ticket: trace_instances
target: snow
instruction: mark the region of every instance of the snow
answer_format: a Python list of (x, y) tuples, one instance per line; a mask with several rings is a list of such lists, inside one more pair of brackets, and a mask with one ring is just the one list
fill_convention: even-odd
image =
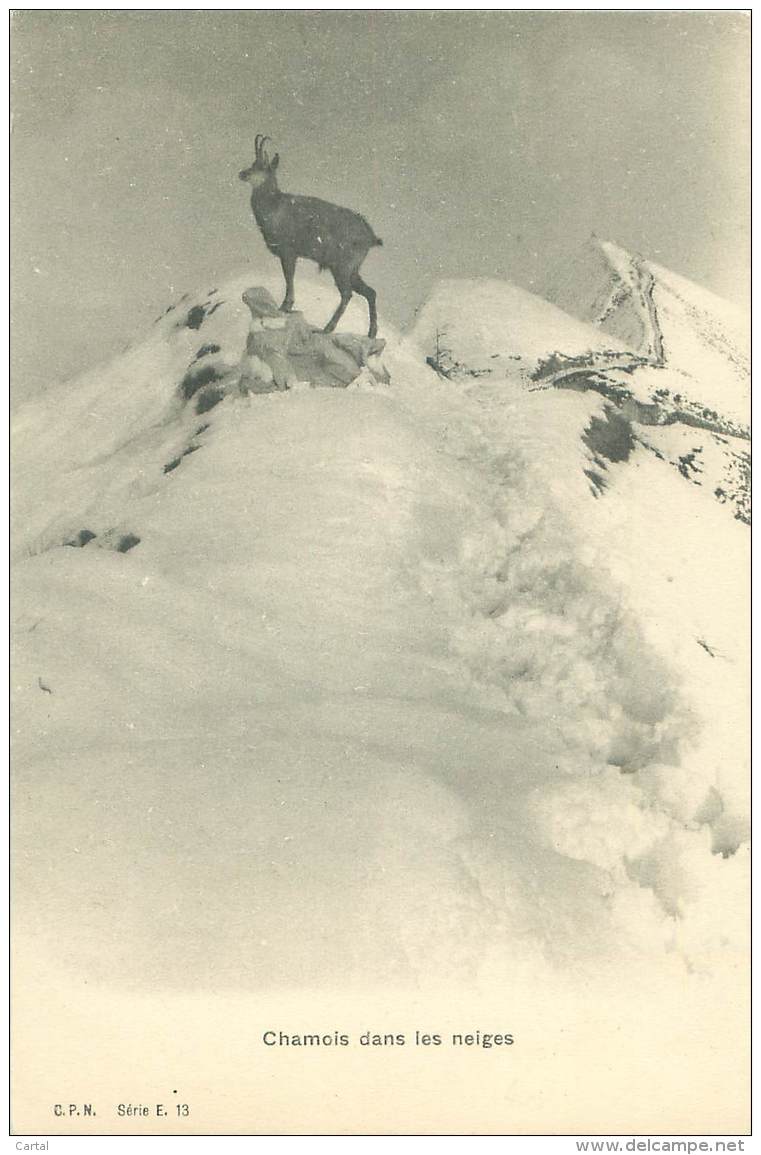
[(416, 345), (430, 355), (435, 354), (436, 332), (440, 332), (442, 342), (452, 350), (457, 360), (475, 369), (500, 369), (521, 367), (531, 369), (550, 349), (573, 355), (609, 347), (609, 341), (598, 329), (580, 322), (542, 298), (506, 282), (483, 278), (472, 280), (445, 280), (437, 284), (417, 316), (412, 335)]
[[(637, 441), (629, 460), (602, 463), (606, 487), (596, 495), (584, 470), (598, 468), (581, 436), (607, 404), (599, 393), (533, 388), (530, 372), (552, 352), (593, 355), (611, 347), (611, 335), (507, 284), (462, 281), (439, 285), (406, 338), (386, 332), (390, 386), (300, 390), (226, 400), (199, 417), (177, 387), (203, 345), (232, 373), (244, 350), (248, 319), (240, 294), (267, 279), (250, 270), (211, 293), (183, 301), (120, 359), (45, 393), (19, 411), (15, 438), (14, 711), (18, 929), (71, 971), (130, 989), (196, 987), (260, 989), (268, 984), (510, 982), (517, 975), (651, 968), (668, 985), (722, 981), (746, 950), (748, 529), (710, 495)], [(458, 363), (492, 372), (445, 381), (424, 364), (441, 327)], [(307, 317), (329, 315), (332, 288), (306, 276), (296, 283)], [(639, 428), (676, 461), (683, 453), (683, 427)], [(200, 304), (210, 309), (197, 330), (183, 321)], [(355, 305), (345, 327), (364, 331), (362, 305)], [(82, 549), (65, 545), (84, 528), (96, 535)], [(117, 544), (130, 533), (140, 542), (122, 553)]]
[(746, 315), (738, 307), (656, 263), (630, 253), (610, 241), (592, 238), (572, 265), (557, 280), (551, 294), (552, 300), (581, 320), (598, 325), (615, 339), (618, 348), (625, 348), (645, 356), (662, 369), (661, 387), (686, 396), (734, 421), (747, 424), (749, 417), (750, 380), (749, 373), (749, 329)]
[(748, 423), (750, 413), (750, 367), (749, 360), (750, 338), (746, 319), (739, 308), (652, 262), (650, 266), (655, 281), (654, 300), (661, 323), (667, 363), (683, 377), (683, 385), (690, 390), (692, 380), (699, 383), (697, 394), (700, 401), (739, 421)]

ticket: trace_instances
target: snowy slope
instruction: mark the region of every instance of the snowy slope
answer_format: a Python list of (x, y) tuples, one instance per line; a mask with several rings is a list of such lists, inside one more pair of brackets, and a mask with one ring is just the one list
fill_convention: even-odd
[[(50, 391), (21, 407), (13, 418), (13, 440), (16, 482), (12, 500), (14, 550), (34, 552), (75, 535), (89, 517), (97, 529), (103, 529), (124, 510), (125, 501), (152, 485), (152, 472), (186, 450), (203, 422), (195, 375), (201, 370), (209, 374), (209, 391), (239, 368), (251, 316), (241, 298), (252, 279), (249, 272), (230, 280), (222, 289), (215, 287), (192, 298), (187, 294), (155, 321), (149, 335), (107, 366), (98, 366), (81, 377), (54, 385)], [(300, 292), (314, 316), (329, 316), (336, 296), (327, 280), (305, 272), (300, 279)], [(355, 300), (349, 307), (347, 325), (363, 331), (367, 317)], [(276, 295), (282, 291), (278, 276), (270, 272), (256, 279)], [(187, 404), (186, 392), (194, 396), (194, 404)]]
[(598, 329), (582, 323), (549, 302), (507, 282), (482, 278), (473, 280), (445, 280), (437, 284), (415, 318), (414, 334), (418, 347), (436, 353), (437, 341), (459, 362), (480, 374), (513, 371), (518, 367), (531, 369), (551, 349), (570, 355), (583, 354), (609, 347), (610, 343)]
[[(682, 424), (637, 424), (638, 372), (610, 335), (509, 286), (449, 283), (436, 291), (406, 339), (385, 332), (391, 384), (226, 397), (203, 411), (182, 383), (203, 363), (218, 367), (209, 388), (236, 371), (249, 323), (239, 296), (263, 277), (251, 273), (171, 309), (145, 340), (114, 363), (49, 392), (19, 412), (15, 443), (14, 731), (18, 933), (77, 973), (134, 987), (388, 982), (483, 981), (568, 967), (654, 966), (681, 990), (690, 973), (718, 979), (744, 964), (747, 849), (746, 712), (747, 526), (644, 441), (646, 436), (677, 436)], [(568, 357), (632, 392), (628, 401), (594, 387), (567, 387)], [(432, 333), (444, 326), (459, 373), (444, 378), (426, 365)], [(309, 318), (328, 315), (332, 289), (304, 277), (299, 298)], [(363, 331), (364, 313), (355, 305), (345, 327)], [(687, 425), (688, 435), (725, 436)]]

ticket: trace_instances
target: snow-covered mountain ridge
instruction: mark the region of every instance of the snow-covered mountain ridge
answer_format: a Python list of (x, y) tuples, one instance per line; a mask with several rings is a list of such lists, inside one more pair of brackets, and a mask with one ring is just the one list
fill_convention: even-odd
[(628, 253), (616, 245), (593, 238), (552, 292), (552, 299), (572, 314), (599, 327), (651, 363), (700, 382), (704, 403), (719, 409), (724, 416), (747, 422), (749, 403), (749, 334), (747, 318), (741, 309), (654, 262)]
[[(94, 943), (109, 941), (108, 974), (129, 983), (262, 984), (284, 982), (476, 980), (546, 967), (599, 964), (599, 942), (612, 966), (656, 960), (675, 981), (742, 963), (747, 855), (746, 705), (747, 539), (740, 479), (748, 439), (737, 395), (723, 403), (713, 368), (704, 378), (697, 355), (672, 365), (669, 353), (703, 340), (708, 308), (682, 286), (660, 342), (623, 340), (604, 327), (614, 310), (581, 320), (510, 285), (450, 281), (435, 289), (408, 335), (385, 332), (387, 385), (361, 377), (344, 389), (295, 387), (252, 397), (238, 390), (251, 319), (242, 294), (256, 284), (278, 291), (277, 279), (251, 272), (167, 310), (144, 341), (110, 364), (51, 390), (19, 411), (14, 443), (16, 839), (25, 867), (19, 885), (22, 932), (98, 979), (106, 973)], [(330, 314), (333, 288), (303, 273), (297, 283), (305, 316), (316, 323)], [(49, 916), (76, 888), (79, 926)], [(344, 328), (362, 333), (365, 313), (352, 305)]]
[(419, 340), (436, 351), (429, 362), (445, 376), (487, 376), (499, 371), (503, 356), (514, 362), (512, 370), (530, 378), (535, 387), (593, 391), (610, 402), (601, 425), (598, 421), (585, 436), (593, 457), (586, 475), (598, 494), (606, 483), (606, 445), (627, 456), (636, 443), (676, 469), (684, 478), (711, 495), (741, 521), (750, 521), (749, 401), (750, 397), (749, 338), (741, 311), (681, 277), (605, 242), (593, 240), (554, 290), (552, 298), (569, 311), (565, 313), (523, 291), (495, 282), (478, 282), (466, 293), (470, 312), (459, 307), (457, 282), (445, 283), (436, 290), (422, 312), (415, 331)]

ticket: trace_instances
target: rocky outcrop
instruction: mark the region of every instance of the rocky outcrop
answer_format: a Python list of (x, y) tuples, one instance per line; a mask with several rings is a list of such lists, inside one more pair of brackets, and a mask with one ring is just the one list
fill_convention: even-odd
[(267, 290), (261, 287), (253, 287), (244, 291), (243, 298), (252, 315), (245, 353), (241, 362), (240, 391), (245, 394), (282, 391), (302, 382), (315, 386), (344, 388), (358, 380), (365, 380), (369, 383), (387, 383), (389, 378), (380, 358), (385, 346), (384, 340), (343, 333), (327, 333), (313, 329), (299, 312), (282, 313)]

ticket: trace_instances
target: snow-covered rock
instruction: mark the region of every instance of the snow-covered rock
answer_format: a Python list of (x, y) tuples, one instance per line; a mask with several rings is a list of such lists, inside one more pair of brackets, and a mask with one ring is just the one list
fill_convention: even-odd
[(345, 387), (355, 381), (365, 370), (365, 379), (372, 383), (385, 383), (389, 379), (379, 358), (386, 344), (383, 340), (341, 333), (326, 333), (308, 324), (299, 312), (281, 313), (267, 289), (256, 287), (245, 291), (243, 298), (252, 315), (251, 324), (237, 387), (241, 393), (262, 393), (283, 390), (303, 383), (314, 386)]

